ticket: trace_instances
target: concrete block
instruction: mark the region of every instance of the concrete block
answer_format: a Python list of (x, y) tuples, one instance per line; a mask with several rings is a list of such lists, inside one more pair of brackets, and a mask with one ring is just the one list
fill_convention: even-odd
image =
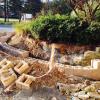
[(13, 83), (7, 87), (4, 91), (6, 93), (13, 92), (15, 85), (16, 87), (15, 83), (16, 82)]
[(96, 52), (99, 53), (100, 53), (100, 47), (96, 47)]
[(28, 90), (26, 89), (31, 89), (32, 85), (33, 87), (33, 81), (34, 83), (35, 79), (33, 76), (25, 74), (23, 74), (16, 80), (16, 84), (17, 88), (22, 89), (24, 89)]
[(28, 65), (29, 64), (24, 61), (20, 61), (14, 68), (14, 69), (18, 74), (29, 73), (30, 72), (32, 68)]
[(14, 66), (14, 64), (10, 61), (5, 58), (6, 59), (3, 59), (0, 63), (0, 70), (1, 68), (6, 69), (13, 68)]
[(9, 69), (2, 69), (0, 72), (0, 77), (1, 81), (4, 86), (5, 87), (6, 87), (13, 83), (17, 78), (17, 76), (11, 68)]
[(100, 59), (95, 59), (91, 60), (91, 67), (95, 69), (100, 69)]

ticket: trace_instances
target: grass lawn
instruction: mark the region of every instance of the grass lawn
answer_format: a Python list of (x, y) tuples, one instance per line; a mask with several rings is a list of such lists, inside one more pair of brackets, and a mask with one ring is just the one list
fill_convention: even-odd
[(9, 21), (5, 22), (4, 23), (4, 18), (0, 18), (0, 24), (5, 24), (3, 25), (8, 24), (13, 24), (17, 22), (19, 22), (19, 20), (17, 19), (11, 19), (10, 17)]

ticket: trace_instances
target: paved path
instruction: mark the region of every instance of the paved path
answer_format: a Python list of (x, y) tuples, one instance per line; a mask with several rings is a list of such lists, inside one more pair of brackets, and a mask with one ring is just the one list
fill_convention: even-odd
[(0, 32), (14, 32), (14, 29), (12, 25), (0, 25)]

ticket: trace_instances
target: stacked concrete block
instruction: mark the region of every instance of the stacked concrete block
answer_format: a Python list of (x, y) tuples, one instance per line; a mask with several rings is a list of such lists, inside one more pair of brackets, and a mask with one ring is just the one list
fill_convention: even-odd
[(91, 60), (91, 67), (95, 69), (100, 69), (100, 59), (95, 59)]
[(6, 59), (3, 59), (0, 63), (0, 70), (1, 68), (6, 69), (13, 68), (14, 66), (14, 64), (10, 61)]
[(14, 69), (18, 74), (29, 73), (31, 71), (31, 67), (24, 61), (20, 61), (14, 68)]
[(33, 81), (34, 83), (35, 79), (33, 76), (25, 74), (23, 74), (16, 80), (16, 84), (17, 88), (22, 89), (27, 89), (25, 90), (31, 89), (32, 85), (33, 87)]
[(6, 93), (13, 92), (15, 85), (16, 87), (15, 82), (14, 82), (8, 86), (4, 91)]
[(0, 72), (0, 77), (1, 81), (4, 86), (5, 87), (6, 87), (13, 83), (17, 78), (17, 76), (11, 68), (9, 69), (1, 69)]

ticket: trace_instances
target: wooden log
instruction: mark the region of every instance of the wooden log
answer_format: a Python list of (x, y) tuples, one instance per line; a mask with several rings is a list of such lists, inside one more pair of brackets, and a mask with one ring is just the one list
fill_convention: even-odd
[(28, 57), (29, 56), (29, 52), (24, 50), (18, 49), (11, 46), (6, 43), (0, 43), (0, 50), (14, 56), (16, 57), (20, 56), (18, 57)]
[(4, 34), (3, 36), (0, 36), (0, 42), (5, 43), (3, 42), (7, 42), (10, 38), (11, 40), (11, 37), (15, 35), (15, 33), (6, 33), (8, 34)]

